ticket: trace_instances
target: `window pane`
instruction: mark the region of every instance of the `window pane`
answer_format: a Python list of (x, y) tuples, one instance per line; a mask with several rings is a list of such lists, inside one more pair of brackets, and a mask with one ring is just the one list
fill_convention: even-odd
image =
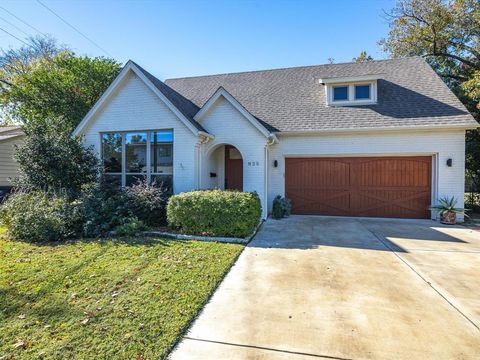
[(126, 165), (126, 173), (146, 173), (146, 153), (147, 133), (126, 133), (125, 136)]
[(120, 133), (106, 133), (102, 135), (102, 152), (104, 171), (107, 173), (120, 173), (122, 170), (122, 137)]
[(340, 87), (334, 87), (333, 90), (333, 100), (335, 101), (348, 100), (348, 86), (342, 86)]
[(164, 142), (169, 143), (173, 142), (173, 131), (171, 130), (163, 130), (165, 131), (152, 132), (151, 135), (151, 141), (153, 142), (155, 138), (157, 142)]
[(151, 181), (152, 185), (158, 186), (162, 186), (168, 190), (168, 191), (172, 192), (173, 186), (173, 176), (171, 175), (152, 175), (151, 177)]
[(151, 174), (173, 174), (173, 131), (160, 131), (158, 132), (152, 132), (150, 141), (151, 143)]
[(370, 99), (370, 85), (355, 85), (355, 99)]

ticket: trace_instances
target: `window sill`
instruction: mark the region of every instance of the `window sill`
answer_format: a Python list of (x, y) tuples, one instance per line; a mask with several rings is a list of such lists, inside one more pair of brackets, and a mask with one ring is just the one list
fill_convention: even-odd
[(376, 101), (368, 100), (355, 100), (353, 101), (337, 101), (327, 104), (328, 107), (341, 107), (350, 106), (369, 105), (376, 105), (377, 103)]

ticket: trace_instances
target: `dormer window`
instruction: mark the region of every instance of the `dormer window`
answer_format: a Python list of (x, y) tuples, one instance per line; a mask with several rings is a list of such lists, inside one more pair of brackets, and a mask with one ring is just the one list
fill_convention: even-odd
[(335, 78), (321, 79), (320, 82), (325, 85), (326, 99), (327, 106), (368, 105), (377, 103), (377, 79), (380, 79), (379, 75), (366, 75), (368, 76), (363, 76), (347, 78)]
[(364, 84), (362, 85), (355, 85), (355, 100), (367, 100), (371, 99), (371, 85), (369, 84)]
[(334, 86), (333, 89), (333, 101), (348, 101), (348, 86)]

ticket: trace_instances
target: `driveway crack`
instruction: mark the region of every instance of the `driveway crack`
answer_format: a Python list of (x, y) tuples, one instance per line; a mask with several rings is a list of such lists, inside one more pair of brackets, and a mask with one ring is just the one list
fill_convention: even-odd
[(407, 266), (442, 298), (463, 317), (470, 323), (478, 330), (480, 331), (480, 327), (461, 310), (456, 306), (438, 289), (429, 281), (423, 276), (406, 260), (402, 258), (388, 242), (384, 237), (372, 231), (361, 222), (359, 222), (362, 226), (376, 238), (390, 251), (402, 262)]
[(223, 345), (239, 347), (249, 348), (268, 351), (279, 352), (287, 354), (296, 355), (307, 356), (316, 358), (338, 360), (352, 360), (354, 359), (326, 355), (322, 355), (302, 352), (286, 350), (267, 347), (254, 345), (242, 344), (220, 341), (213, 340), (194, 338), (186, 336), (185, 335), (184, 339), (188, 340), (204, 342), (213, 343)]

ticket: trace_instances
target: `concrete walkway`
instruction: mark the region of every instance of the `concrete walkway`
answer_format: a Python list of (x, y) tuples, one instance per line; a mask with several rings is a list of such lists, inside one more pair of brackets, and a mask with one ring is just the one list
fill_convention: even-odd
[(480, 232), (460, 227), (446, 227), (432, 221), (365, 219), (295, 216), (280, 221), (270, 220), (265, 223), (257, 236), (245, 250), (181, 343), (171, 355), (172, 359), (390, 359), (479, 359), (480, 353)]

